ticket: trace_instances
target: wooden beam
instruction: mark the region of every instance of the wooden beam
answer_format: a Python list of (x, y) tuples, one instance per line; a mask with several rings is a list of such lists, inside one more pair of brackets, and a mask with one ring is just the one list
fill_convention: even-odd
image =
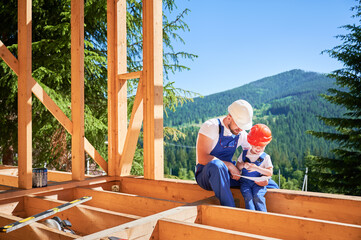
[(84, 180), (85, 176), (85, 165), (84, 142), (84, 0), (71, 0), (71, 106), (73, 127), (72, 144), (72, 176), (73, 180)]
[[(38, 83), (32, 77), (31, 79), (32, 91), (34, 94), (60, 123), (68, 132), (71, 136), (73, 129), (73, 124), (60, 108), (56, 104)], [(0, 55), (10, 68), (18, 75), (18, 61), (0, 40)], [(106, 162), (95, 148), (90, 144), (88, 140), (84, 137), (84, 146), (85, 150), (95, 161), (106, 173), (108, 167)]]
[(179, 180), (170, 179), (158, 180), (154, 180), (146, 179), (139, 177), (121, 177), (116, 179), (120, 181), (120, 191), (124, 193), (134, 194), (144, 196), (165, 199), (175, 201), (179, 201), (183, 202), (190, 203), (214, 196), (214, 192), (204, 190), (197, 185), (195, 181)]
[[(192, 223), (187, 223), (174, 220), (164, 219), (160, 219), (158, 223), (159, 238), (154, 239), (161, 240), (181, 240), (185, 239), (189, 240), (208, 239), (225, 239), (229, 240), (250, 239), (275, 239), (277, 238), (264, 237), (266, 236), (252, 234), (225, 229), (210, 226), (206, 226), (198, 224)], [(236, 225), (239, 223), (235, 222), (232, 224)]]
[(182, 206), (149, 216), (124, 224), (98, 232), (97, 233), (85, 236), (80, 239), (87, 240), (94, 239), (98, 239), (103, 237), (112, 236), (120, 238), (131, 239), (150, 239), (153, 231), (157, 224), (158, 220), (163, 218), (172, 219), (180, 221), (191, 222), (196, 218), (197, 214), (197, 207), (193, 206), (192, 207), (188, 206)]
[(173, 208), (183, 205), (185, 203), (152, 198), (139, 196), (121, 193), (113, 192), (101, 191), (83, 188), (74, 188), (74, 197), (77, 198), (80, 196), (88, 195), (93, 197), (93, 199), (85, 204), (91, 206), (97, 207), (105, 209), (112, 211), (135, 215), (140, 216), (146, 216), (150, 215)]
[(8, 199), (31, 194), (38, 194), (47, 193), (49, 196), (52, 192), (57, 191), (69, 189), (80, 186), (85, 186), (98, 184), (107, 182), (111, 181), (115, 181), (114, 177), (105, 176), (101, 176), (99, 177), (95, 177), (83, 180), (84, 181), (71, 181), (58, 183), (58, 184), (54, 183), (53, 185), (49, 185), (46, 187), (40, 188), (36, 188), (25, 190), (13, 190), (1, 193), (0, 194), (0, 200)]
[[(25, 236), (27, 239), (54, 239), (61, 240), (76, 239), (80, 237), (79, 235), (74, 235), (60, 231), (59, 230), (50, 228), (40, 223), (32, 223), (31, 225), (17, 230), (9, 233), (0, 233), (3, 238), (8, 239), (23, 240)], [(22, 220), (21, 218), (1, 213), (0, 212), (0, 226), (4, 226), (13, 222)]]
[(92, 159), (94, 159), (96, 163), (100, 164), (98, 165), (104, 170), (102, 171), (108, 172), (108, 165), (107, 163), (102, 157), (99, 153), (90, 143), (85, 137), (84, 140), (84, 147), (86, 151)]
[[(116, 125), (117, 133), (116, 132), (117, 140), (117, 147), (116, 160), (114, 166), (116, 175), (120, 175), (119, 162), (122, 157), (126, 141), (127, 132), (127, 124), (128, 120), (127, 116), (127, 81), (124, 79), (119, 79), (115, 78), (116, 83), (117, 105), (116, 113), (117, 121), (117, 127)], [(126, 0), (117, 0), (115, 4), (116, 18), (116, 41), (117, 59), (116, 57), (117, 67), (116, 76), (120, 76), (118, 75), (121, 74), (127, 73), (127, 37), (126, 18), (127, 20)]]
[[(358, 210), (361, 208), (361, 197), (335, 194), (331, 194), (312, 192), (308, 192), (280, 189), (269, 189), (265, 195), (266, 199), (267, 208), (269, 212), (285, 214), (297, 216), (338, 222), (361, 225), (361, 211)], [(244, 201), (239, 189), (232, 189), (235, 200), (240, 199), (242, 205), (244, 206)]]
[(145, 83), (144, 96), (144, 120), (143, 127), (144, 135), (143, 139), (144, 145), (144, 177), (147, 179), (162, 179), (164, 175), (163, 148), (163, 76), (162, 29), (162, 0), (148, 0), (143, 2), (143, 75)]
[(32, 87), (31, 83), (32, 65), (32, 0), (18, 0), (18, 44), (19, 66), (18, 89), (18, 155), (19, 177), (18, 179), (19, 183), (19, 188), (26, 189), (32, 188), (32, 95), (31, 91)]
[(142, 74), (142, 71), (136, 71), (138, 72), (133, 72), (120, 74), (118, 75), (118, 79), (121, 80), (136, 79), (140, 78)]
[(18, 188), (19, 187), (19, 183), (18, 176), (15, 176), (7, 174), (0, 174), (0, 184), (3, 185), (14, 187)]
[(254, 234), (261, 234), (265, 236), (286, 239), (361, 239), (361, 226), (307, 218), (293, 216), (281, 214), (269, 213), (233, 208), (219, 206), (203, 205), (201, 209), (201, 224), (227, 229)]
[[(56, 215), (62, 219), (68, 219), (72, 224), (72, 229), (79, 235), (86, 235), (90, 234), (116, 226), (122, 224), (133, 221), (140, 218), (139, 216), (114, 212), (81, 204), (77, 206), (71, 208), (66, 211), (61, 212)], [(24, 197), (24, 208), (28, 217), (36, 214), (53, 208), (62, 204), (66, 203), (65, 201), (42, 199), (38, 197)]]
[(108, 61), (108, 122), (108, 176), (115, 176), (116, 174), (117, 143), (117, 113), (116, 109), (117, 105), (116, 84), (116, 78), (118, 70), (117, 59), (118, 52), (117, 51), (117, 33), (116, 35), (117, 27), (117, 15), (116, 6), (115, 0), (107, 0), (107, 43), (108, 47), (107, 51)]
[(141, 77), (140, 78), (138, 85), (137, 91), (134, 102), (130, 120), (128, 130), (126, 135), (126, 139), (122, 156), (121, 157), (119, 165), (120, 173), (121, 176), (129, 175), (131, 170), (133, 160), (142, 124), (143, 118), (143, 104), (142, 106), (143, 98), (143, 81)]

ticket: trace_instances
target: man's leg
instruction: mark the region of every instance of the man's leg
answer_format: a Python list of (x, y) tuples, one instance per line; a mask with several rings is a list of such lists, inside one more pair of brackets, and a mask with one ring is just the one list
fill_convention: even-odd
[(267, 212), (265, 195), (267, 191), (266, 187), (261, 187), (255, 184), (255, 185), (253, 188), (253, 200), (256, 210), (260, 211)]
[(213, 190), (216, 196), (220, 201), (221, 205), (226, 206), (235, 207), (233, 196), (230, 189), (230, 176), (228, 172), (228, 168), (226, 166), (221, 160), (216, 159), (213, 160), (203, 167), (202, 171), (197, 174), (196, 180), (199, 185), (204, 189), (209, 190)]

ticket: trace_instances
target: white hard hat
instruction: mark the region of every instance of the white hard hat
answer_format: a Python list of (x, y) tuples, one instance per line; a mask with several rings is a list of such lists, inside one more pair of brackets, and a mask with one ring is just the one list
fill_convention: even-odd
[(238, 127), (244, 130), (248, 130), (251, 129), (252, 125), (253, 109), (251, 105), (246, 101), (241, 99), (234, 102), (228, 107), (228, 111), (232, 117)]

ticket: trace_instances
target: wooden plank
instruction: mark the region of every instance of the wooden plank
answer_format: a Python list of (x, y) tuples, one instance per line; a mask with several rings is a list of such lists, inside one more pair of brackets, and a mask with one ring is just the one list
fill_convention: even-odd
[(18, 96), (18, 155), (19, 177), (18, 179), (19, 183), (19, 188), (26, 189), (32, 188), (32, 93), (31, 91), (32, 87), (31, 83), (32, 65), (32, 50), (31, 46), (32, 42), (32, 0), (18, 0), (18, 50), (19, 59)]
[(46, 193), (49, 195), (54, 191), (64, 190), (69, 189), (80, 186), (84, 186), (114, 181), (115, 179), (114, 177), (104, 176), (98, 176), (100, 177), (95, 177), (86, 179), (82, 181), (71, 181), (58, 183), (54, 183), (54, 185), (51, 185), (46, 187), (40, 188), (36, 188), (24, 190), (11, 190), (1, 193), (0, 194), (0, 200), (8, 199), (31, 194), (37, 194)]
[(102, 171), (108, 172), (108, 165), (107, 163), (102, 157), (99, 153), (89, 142), (85, 137), (84, 139), (84, 148), (91, 158), (95, 160), (95, 162), (104, 170)]
[(18, 61), (14, 56), (7, 48), (1, 40), (0, 41), (0, 56), (11, 69), (18, 75), (19, 71), (18, 65)]
[[(154, 238), (161, 240), (181, 240), (185, 239), (190, 240), (196, 240), (203, 239), (212, 240), (225, 239), (229, 240), (250, 239), (277, 239), (258, 235), (252, 234), (234, 231), (215, 227), (210, 226), (206, 226), (194, 223), (187, 223), (174, 220), (164, 219), (160, 219), (158, 223), (159, 238)], [(239, 223), (235, 222), (233, 224), (237, 225)]]
[(133, 72), (118, 74), (118, 79), (121, 80), (135, 79), (140, 78), (141, 74), (142, 76), (142, 71), (136, 71), (138, 72)]
[(190, 203), (214, 196), (214, 192), (204, 190), (197, 185), (195, 181), (179, 180), (172, 179), (156, 180), (145, 179), (140, 177), (122, 177), (118, 178), (120, 186), (120, 192), (139, 195), (144, 196), (164, 199), (183, 202)]
[(85, 176), (85, 165), (84, 142), (84, 0), (72, 0), (71, 3), (71, 106), (73, 127), (72, 144), (72, 176), (73, 180), (84, 180)]
[(108, 61), (108, 122), (108, 176), (115, 176), (116, 174), (117, 143), (117, 131), (116, 127), (117, 123), (116, 98), (116, 87), (117, 63), (117, 36), (116, 32), (117, 28), (117, 13), (116, 9), (115, 0), (107, 0), (107, 43), (108, 47), (107, 51)]
[(14, 187), (18, 188), (19, 181), (17, 176), (10, 175), (6, 174), (0, 174), (0, 184), (3, 185)]
[[(9, 233), (0, 233), (0, 239), (19, 240), (24, 240), (24, 238), (28, 239), (51, 240), (55, 239), (59, 240), (76, 239), (80, 237), (80, 236), (67, 233), (54, 229), (48, 227), (43, 224), (39, 223), (32, 223), (31, 225), (17, 230)], [(0, 226), (6, 225), (12, 222), (21, 220), (21, 218), (5, 214), (0, 212)]]
[(163, 218), (172, 219), (180, 221), (191, 222), (196, 218), (197, 214), (197, 207), (193, 206), (182, 206), (149, 216), (124, 224), (98, 232), (97, 233), (85, 236), (80, 239), (87, 240), (94, 239), (98, 239), (103, 237), (112, 236), (120, 238), (131, 239), (150, 239), (153, 231), (157, 224), (158, 220)]
[(281, 214), (270, 213), (218, 206), (203, 205), (201, 209), (201, 224), (227, 229), (254, 234), (261, 234), (266, 236), (284, 239), (361, 239), (361, 226), (307, 218), (293, 216)]
[[(335, 194), (330, 194), (311, 192), (296, 191), (281, 189), (269, 189), (266, 194), (267, 208), (269, 212), (285, 214), (296, 216), (339, 222), (353, 224), (361, 225), (361, 197)], [(235, 199), (240, 198), (243, 202), (243, 198), (238, 189), (232, 189)]]
[[(0, 212), (6, 214), (24, 218), (26, 217), (26, 213), (24, 209), (24, 197), (17, 197), (19, 198), (15, 198), (3, 200), (0, 201)], [(0, 228), (2, 226), (1, 224)]]
[(93, 197), (92, 201), (87, 202), (86, 205), (97, 207), (113, 211), (118, 212), (140, 216), (146, 216), (180, 206), (185, 204), (181, 202), (170, 201), (153, 198), (139, 196), (121, 193), (94, 190), (83, 188), (74, 188), (74, 197), (76, 197), (88, 195)]
[[(105, 210), (98, 208), (93, 207), (82, 204), (69, 209), (56, 215), (62, 219), (66, 219), (70, 221), (72, 225), (71, 229), (75, 231), (79, 235), (86, 235), (94, 233), (109, 228), (135, 220), (141, 218), (138, 216), (114, 212)], [(44, 199), (37, 197), (25, 197), (25, 205), (24, 207), (28, 216), (30, 216), (65, 203), (64, 201)]]
[[(114, 164), (116, 175), (120, 175), (119, 163), (123, 153), (126, 140), (128, 116), (127, 112), (128, 108), (127, 103), (127, 81), (124, 79), (119, 80), (115, 78), (116, 83), (117, 105), (116, 113), (117, 121), (116, 129), (117, 139), (117, 150), (116, 159)], [(115, 5), (116, 5), (116, 36), (117, 34), (116, 41), (117, 59), (116, 57), (117, 65), (117, 70), (116, 75), (127, 73), (127, 26), (126, 28), (127, 11), (126, 0), (118, 0)]]
[(140, 78), (137, 91), (134, 102), (130, 120), (128, 130), (126, 135), (126, 139), (122, 156), (121, 157), (119, 165), (120, 172), (120, 176), (129, 175), (131, 170), (133, 160), (142, 124), (143, 118), (143, 104), (142, 106), (143, 98), (143, 83), (142, 78)]
[(143, 2), (143, 75), (145, 84), (144, 95), (144, 118), (143, 127), (144, 135), (143, 139), (144, 151), (144, 177), (147, 179), (162, 179), (164, 175), (163, 156), (163, 79), (162, 30), (162, 0), (149, 0)]

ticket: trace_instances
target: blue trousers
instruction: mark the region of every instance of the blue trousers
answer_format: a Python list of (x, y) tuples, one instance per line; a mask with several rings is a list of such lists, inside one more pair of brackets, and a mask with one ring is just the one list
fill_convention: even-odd
[(227, 166), (219, 159), (211, 160), (206, 166), (200, 165), (197, 167), (196, 180), (199, 186), (206, 190), (214, 191), (216, 197), (219, 199), (222, 206), (226, 206), (235, 207), (234, 199), (229, 187), (240, 186), (240, 182), (232, 179), (230, 177)]
[(240, 186), (240, 190), (244, 198), (245, 204), (246, 209), (255, 210), (266, 212), (267, 212), (266, 203), (265, 197), (264, 197), (267, 191), (266, 187), (262, 187), (254, 183), (255, 182), (248, 179), (242, 178), (240, 180), (241, 185)]

